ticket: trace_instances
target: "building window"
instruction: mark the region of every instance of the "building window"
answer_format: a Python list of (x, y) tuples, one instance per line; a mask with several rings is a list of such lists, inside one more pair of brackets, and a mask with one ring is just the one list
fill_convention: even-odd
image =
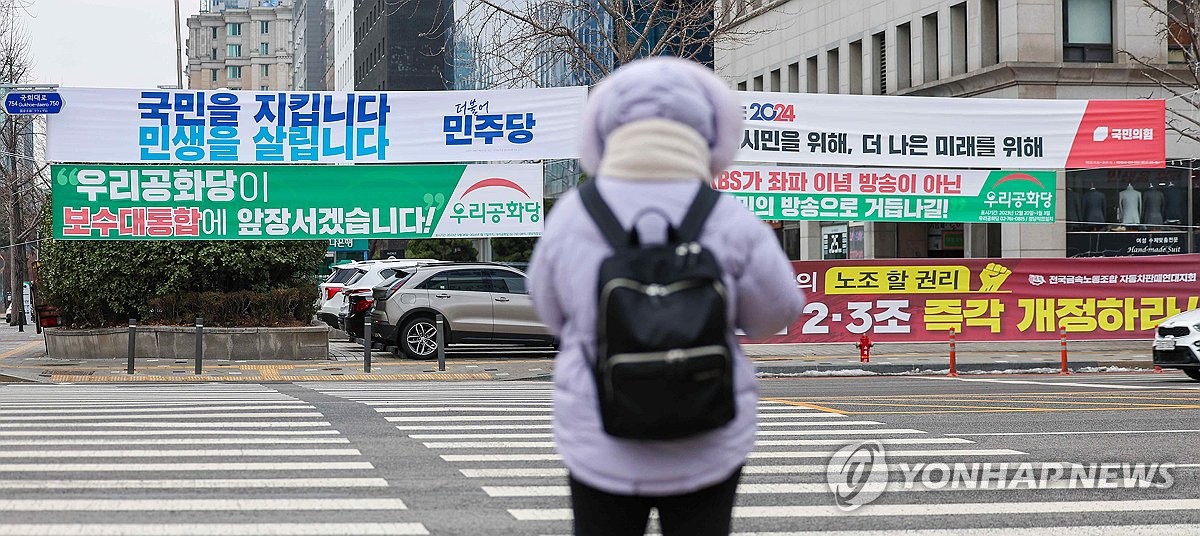
[(218, 28), (216, 27), (212, 27), (211, 30), (211, 39), (215, 40), (216, 39), (218, 38)]
[(241, 36), (241, 23), (226, 23), (227, 33), (228, 36)]
[(799, 76), (800, 78), (799, 62), (788, 65), (788, 91), (794, 93), (799, 93)]
[(885, 35), (882, 31), (873, 35), (871, 39), (871, 46), (872, 58), (871, 71), (874, 75), (872, 82), (872, 94), (883, 94), (887, 93), (887, 79), (886, 42)]
[(764, 88), (763, 85), (764, 80), (762, 75), (753, 78), (752, 91), (763, 91)]
[(260, 21), (260, 34), (268, 34), (270, 29), (270, 21)]
[(779, 92), (781, 89), (781, 69), (774, 69), (770, 74), (769, 91), (775, 92)]
[(747, 82), (743, 81), (744, 82), (739, 82), (737, 85), (737, 90), (740, 91), (746, 91), (747, 89)]
[(996, 65), (999, 61), (999, 22), (998, 0), (981, 0), (980, 24), (981, 28), (981, 62), (982, 66)]
[(270, 76), (270, 65), (261, 65), (260, 68), (260, 75), (264, 77)]
[(922, 17), (922, 48), (923, 78), (922, 83), (928, 83), (937, 80), (939, 76), (938, 53), (938, 14), (935, 12)]
[(236, 58), (241, 56), (241, 50), (240, 45), (236, 44), (228, 44), (227, 47), (227, 54), (226, 54), (228, 58)]
[(265, 42), (260, 42), (260, 44), (259, 51), (261, 55), (268, 55), (269, 53), (269, 43)]
[(210, 59), (213, 60), (217, 60), (218, 58), (218, 49), (216, 48), (212, 48), (211, 51)]
[(1063, 62), (1113, 62), (1112, 35), (1112, 0), (1063, 0), (1063, 19), (1064, 37)]
[(806, 91), (809, 93), (819, 93), (818, 80), (818, 72), (819, 68), (818, 63), (818, 57), (814, 55), (806, 59)]
[(910, 23), (905, 23), (897, 26), (896, 31), (896, 58), (895, 62), (896, 70), (896, 89), (906, 89), (912, 87), (912, 50), (911, 52), (912, 40), (911, 27)]
[(227, 66), (227, 78), (231, 80), (241, 79), (241, 66)]
[(967, 73), (967, 6), (964, 2), (950, 7), (950, 36), (951, 70), (952, 75)]
[(1188, 3), (1183, 0), (1168, 0), (1167, 14), (1168, 63), (1187, 63), (1186, 51), (1192, 49), (1193, 37), (1189, 27), (1195, 24), (1194, 15), (1189, 17)]
[(1110, 169), (1072, 170), (1065, 171), (1066, 237), (1066, 257), (1119, 256), (1182, 253), (1189, 253), (1189, 229), (1193, 228), (1200, 213), (1189, 211), (1189, 203), (1196, 191), (1196, 184), (1191, 180), (1193, 161), (1169, 161), (1166, 169), (1144, 170)]
[(849, 43), (849, 55), (848, 59), (849, 67), (849, 92), (852, 94), (863, 94), (863, 62), (862, 64), (863, 49), (861, 40), (857, 40)]
[(835, 48), (827, 51), (827, 70), (826, 74), (827, 82), (826, 93), (836, 94), (840, 92), (839, 53), (839, 49)]
[(269, 90), (270, 89), (268, 85), (260, 85), (260, 90), (265, 91)]
[(216, 69), (212, 69), (211, 72), (211, 82), (215, 82), (214, 83), (218, 81), (218, 70)]

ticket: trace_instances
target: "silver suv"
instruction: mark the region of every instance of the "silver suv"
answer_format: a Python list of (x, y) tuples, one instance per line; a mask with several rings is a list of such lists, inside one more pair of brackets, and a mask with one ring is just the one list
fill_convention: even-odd
[(375, 340), (389, 346), (396, 346), (394, 352), (415, 359), (427, 359), (435, 357), (437, 353), (435, 315), (440, 314), (445, 318), (446, 344), (466, 343), (489, 344), (520, 344), (532, 346), (553, 346), (554, 339), (549, 330), (537, 317), (528, 293), (525, 273), (510, 267), (491, 263), (441, 263), (423, 265), (397, 271), (396, 276), (373, 288), (375, 304), (372, 316)]

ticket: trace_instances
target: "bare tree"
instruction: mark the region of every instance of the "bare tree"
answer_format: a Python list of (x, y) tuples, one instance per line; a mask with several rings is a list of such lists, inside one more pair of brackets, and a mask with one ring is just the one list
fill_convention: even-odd
[[(0, 189), (4, 205), (0, 207), (7, 225), (9, 288), (13, 298), (11, 324), (18, 324), (24, 317), (24, 302), (20, 298), (24, 281), (29, 279), (27, 255), (30, 243), (35, 241), (41, 208), (45, 203), (49, 185), (45, 164), (36, 159), (44, 144), (45, 122), (36, 116), (17, 116), (4, 114), (4, 121), (0, 129), (0, 147), (3, 151), (0, 166), (4, 187)], [(12, 86), (28, 83), (33, 64), (29, 48), (29, 40), (21, 20), (32, 4), (32, 0), (0, 0), (0, 84), (4, 84), (3, 94)]]
[[(453, 12), (452, 23), (441, 24), (424, 32), (424, 36), (445, 35), (445, 46), (452, 48), (458, 77), (471, 87), (492, 88), (593, 84), (617, 67), (640, 57), (663, 55), (675, 55), (711, 64), (713, 49), (758, 36), (773, 29), (749, 28), (744, 24), (747, 15), (763, 9), (763, 0), (444, 0), (440, 8)], [(402, 8), (420, 0), (386, 0), (390, 13), (401, 13)]]
[(1145, 76), (1151, 79), (1170, 99), (1180, 101), (1167, 108), (1167, 129), (1193, 141), (1200, 142), (1200, 47), (1200, 0), (1142, 0), (1144, 10), (1148, 10), (1151, 19), (1161, 21), (1157, 30), (1159, 37), (1166, 42), (1168, 55), (1165, 62), (1160, 58), (1145, 58), (1126, 52), (1131, 61), (1143, 68)]

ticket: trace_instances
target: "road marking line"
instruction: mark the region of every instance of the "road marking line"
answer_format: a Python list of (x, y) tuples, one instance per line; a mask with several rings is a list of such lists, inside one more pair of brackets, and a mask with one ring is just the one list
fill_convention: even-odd
[(327, 429), (311, 430), (215, 430), (190, 429), (186, 430), (74, 430), (64, 431), (60, 430), (10, 431), (0, 430), (0, 437), (53, 436), (130, 436), (141, 437), (149, 435), (250, 435), (273, 436), (301, 436), (324, 435), (340, 435), (340, 431)]
[(518, 469), (462, 469), (458, 470), (467, 478), (499, 478), (522, 477), (558, 477), (567, 476), (567, 470), (564, 468), (522, 468)]
[(423, 536), (431, 534), (421, 523), (310, 523), (202, 524), (160, 524), (26, 524), (0, 525), (0, 536), (51, 536), (74, 535), (105, 536), (159, 536), (166, 534), (177, 536), (312, 536), (334, 534), (349, 536), (382, 535), (411, 536)]
[(216, 489), (239, 488), (334, 488), (357, 487), (388, 487), (387, 481), (381, 478), (277, 478), (273, 479), (163, 479), (81, 480), (0, 480), (0, 489)]
[(127, 464), (114, 463), (86, 464), (0, 464), (0, 472), (41, 472), (45, 471), (66, 472), (115, 472), (130, 471), (144, 472), (153, 471), (245, 471), (294, 470), (301, 471), (324, 470), (342, 470), (375, 469), (371, 462), (265, 462), (251, 463), (235, 462), (213, 463), (165, 463), (149, 464), (136, 462)]
[(128, 427), (199, 428), (205, 427), (220, 428), (271, 428), (294, 427), (326, 427), (332, 425), (328, 422), (311, 422), (305, 421), (299, 422), (258, 421), (254, 422), (196, 422), (192, 423), (182, 422), (139, 422), (135, 423), (125, 422), (75, 423), (0, 423), (0, 428), (26, 428), (49, 427)]
[(1164, 430), (1109, 430), (1087, 431), (1062, 431), (1040, 432), (1019, 432), (997, 433), (963, 433), (959, 434), (949, 433), (944, 435), (957, 436), (1024, 436), (1047, 435), (1071, 435), (1114, 434), (1147, 434), (1170, 433), (1200, 433), (1200, 429), (1168, 429)]
[(80, 445), (198, 445), (260, 444), (274, 445), (283, 444), (348, 444), (351, 440), (340, 437), (314, 437), (310, 438), (300, 437), (282, 437), (250, 438), (224, 437), (222, 438), (167, 438), (145, 439), (55, 439), (33, 440), (0, 440), (0, 446), (57, 446)]
[[(1200, 499), (1165, 499), (1155, 500), (1053, 502), (918, 504), (873, 504), (849, 514), (835, 506), (746, 506), (734, 507), (733, 518), (803, 518), (852, 516), (857, 517), (928, 516), (1012, 514), (1024, 515), (1045, 513), (1050, 514), (1127, 511), (1186, 511), (1200, 509)], [(546, 509), (509, 509), (510, 514), (520, 521), (566, 521), (572, 519), (570, 508), (550, 508)]]
[(450, 416), (430, 416), (408, 417), (384, 417), (388, 422), (439, 422), (452, 421), (459, 422), (482, 421), (517, 421), (534, 420), (547, 421), (553, 418), (549, 415), (511, 416), (507, 415), (491, 416), (482, 415), (476, 416), (448, 415)]
[(1170, 389), (1174, 390), (1179, 388), (1174, 387), (1156, 386), (1135, 386), (1118, 384), (1088, 383), (1053, 381), (1011, 380), (979, 378), (946, 377), (936, 376), (930, 379), (951, 380), (969, 382), (1015, 384), (1050, 386), (1082, 387), (1106, 389), (1129, 389), (1136, 390), (1159, 389)]
[(378, 413), (418, 413), (427, 412), (431, 413), (438, 412), (540, 412), (545, 413), (551, 410), (550, 404), (543, 407), (519, 407), (489, 406), (457, 407), (400, 407), (374, 408)]
[[(959, 456), (1000, 456), (1023, 455), (1027, 453), (1009, 449), (922, 449), (920, 450), (888, 450), (885, 454), (889, 457)], [(831, 458), (835, 452), (804, 451), (780, 452), (769, 451), (761, 452), (756, 451), (749, 454), (748, 458), (755, 459), (800, 458)]]
[(116, 511), (327, 511), (352, 510), (406, 510), (403, 500), (386, 498), (360, 498), (344, 499), (330, 498), (308, 499), (190, 499), (0, 499), (0, 511), (8, 512), (83, 511), (95, 512)]
[(42, 414), (52, 411), (57, 415), (68, 413), (84, 413), (88, 414), (128, 412), (132, 409), (138, 409), (147, 412), (171, 412), (176, 410), (193, 411), (252, 410), (283, 409), (306, 409), (315, 410), (315, 406), (307, 405), (267, 405), (245, 406), (165, 407), (151, 407), (140, 405), (134, 408), (105, 408), (81, 406), (77, 408), (67, 408), (59, 406), (40, 405), (34, 406), (38, 409), (18, 409), (13, 406), (0, 404), (0, 408), (3, 408), (6, 415), (27, 414)]
[(804, 402), (779, 398), (764, 398), (760, 400), (794, 406), (805, 407), (823, 412), (837, 414), (845, 414), (845, 412), (837, 409), (827, 407)]
[(356, 449), (217, 449), (199, 450), (183, 449), (175, 450), (16, 450), (0, 451), (0, 458), (63, 458), (156, 457), (248, 457), (273, 456), (360, 456), (361, 452)]
[(496, 454), (492, 455), (442, 455), (439, 457), (448, 462), (502, 462), (549, 461), (558, 461), (562, 460), (562, 456), (558, 454)]
[[(1015, 488), (1009, 487), (982, 487), (974, 488), (948, 486), (935, 489), (919, 485), (908, 486), (903, 482), (888, 483), (884, 491), (891, 493), (923, 492), (986, 491), (1016, 491), (1031, 489), (1084, 489), (1078, 483), (1069, 481), (1053, 481), (1041, 482), (1031, 481), (1032, 487)], [(749, 483), (743, 482), (738, 485), (736, 493), (740, 495), (771, 494), (824, 494), (831, 493), (829, 483)], [(482, 486), (482, 490), (492, 497), (566, 497), (570, 495), (569, 486)], [(1151, 487), (1153, 481), (1137, 479), (1117, 482), (1113, 489), (1146, 489)]]
[(133, 420), (171, 418), (187, 419), (204, 418), (301, 418), (324, 417), (321, 412), (302, 412), (280, 413), (261, 412), (245, 413), (197, 413), (175, 412), (174, 413), (156, 414), (95, 415), (47, 415), (25, 416), (0, 416), (0, 421), (53, 421), (76, 420), (115, 419), (126, 419)]
[[(425, 426), (402, 426), (395, 426), (398, 430), (405, 431), (451, 431), (474, 430), (510, 430), (514, 427), (511, 425), (449, 425), (439, 426), (435, 425)], [(527, 429), (552, 429), (552, 424), (522, 424), (520, 428)]]
[(1183, 524), (1163, 524), (1161, 525), (1119, 525), (1034, 527), (1029, 528), (1007, 527), (956, 529), (865, 530), (847, 531), (813, 531), (732, 533), (732, 536), (1044, 536), (1049, 529), (1054, 532), (1079, 536), (1159, 536), (1173, 534), (1200, 534), (1200, 524), (1187, 525)]
[(45, 341), (31, 341), (1, 353), (0, 354), (0, 360), (5, 359), (26, 351), (40, 345), (44, 345)]

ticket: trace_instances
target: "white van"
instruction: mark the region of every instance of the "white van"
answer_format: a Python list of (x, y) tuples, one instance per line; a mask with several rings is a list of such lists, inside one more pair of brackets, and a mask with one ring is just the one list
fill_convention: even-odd
[[(384, 270), (404, 268), (437, 261), (432, 259), (393, 259), (360, 261), (337, 266), (338, 270), (345, 270), (344, 275), (337, 272), (331, 275), (331, 280), (335, 274), (340, 277), (341, 281), (322, 283), (323, 296), (328, 296), (319, 309), (317, 315), (318, 319), (336, 329), (343, 329), (338, 319), (348, 311), (347, 293), (370, 293), (372, 287), (387, 278), (382, 275)], [(387, 276), (392, 274), (388, 271)]]

